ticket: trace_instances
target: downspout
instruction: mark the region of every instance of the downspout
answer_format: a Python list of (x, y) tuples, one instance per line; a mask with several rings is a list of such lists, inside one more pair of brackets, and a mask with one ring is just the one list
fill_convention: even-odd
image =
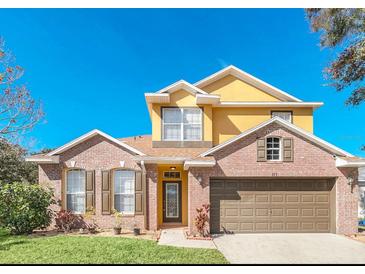
[(144, 195), (143, 209), (144, 217), (144, 225), (146, 230), (148, 229), (148, 225), (147, 210), (147, 206), (148, 198), (147, 200), (148, 195), (147, 194), (146, 177), (146, 170), (144, 161), (142, 160), (140, 164), (141, 164), (142, 172), (142, 188)]

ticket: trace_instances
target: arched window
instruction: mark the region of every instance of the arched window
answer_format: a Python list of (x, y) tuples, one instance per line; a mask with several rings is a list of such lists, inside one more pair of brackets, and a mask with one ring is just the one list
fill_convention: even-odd
[(280, 161), (281, 159), (281, 139), (278, 137), (270, 137), (266, 138), (266, 156), (268, 161)]
[(124, 213), (130, 214), (134, 214), (135, 208), (135, 171), (127, 170), (116, 170), (113, 172), (114, 190), (114, 209), (119, 212)]
[(86, 178), (85, 174), (86, 174), (85, 170), (79, 169), (73, 169), (67, 171), (66, 197), (67, 203), (67, 209), (75, 213), (81, 214), (85, 212), (85, 182)]

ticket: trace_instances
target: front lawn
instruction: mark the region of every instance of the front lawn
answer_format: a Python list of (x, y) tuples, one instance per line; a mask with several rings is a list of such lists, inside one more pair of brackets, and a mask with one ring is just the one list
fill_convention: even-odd
[(64, 264), (170, 264), (224, 264), (228, 262), (218, 250), (202, 249), (182, 248), (163, 246), (159, 246), (155, 241), (148, 240), (108, 237), (96, 237), (68, 236), (64, 235), (41, 237), (17, 236), (13, 236), (0, 229), (0, 264)]

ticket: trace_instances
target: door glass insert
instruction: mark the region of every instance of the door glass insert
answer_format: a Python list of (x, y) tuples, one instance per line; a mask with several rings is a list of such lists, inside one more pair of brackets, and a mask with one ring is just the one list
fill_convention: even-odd
[(178, 218), (179, 216), (179, 198), (178, 200), (179, 195), (178, 190), (179, 192), (178, 183), (166, 183), (166, 198), (165, 196), (166, 204), (166, 217), (171, 218)]

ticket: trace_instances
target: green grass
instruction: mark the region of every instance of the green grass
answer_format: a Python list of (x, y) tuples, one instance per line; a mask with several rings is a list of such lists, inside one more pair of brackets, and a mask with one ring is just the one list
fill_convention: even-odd
[(218, 250), (203, 249), (181, 248), (165, 246), (159, 246), (155, 241), (124, 238), (71, 236), (62, 235), (45, 237), (12, 236), (0, 229), (0, 264), (96, 264), (224, 264), (228, 262)]

